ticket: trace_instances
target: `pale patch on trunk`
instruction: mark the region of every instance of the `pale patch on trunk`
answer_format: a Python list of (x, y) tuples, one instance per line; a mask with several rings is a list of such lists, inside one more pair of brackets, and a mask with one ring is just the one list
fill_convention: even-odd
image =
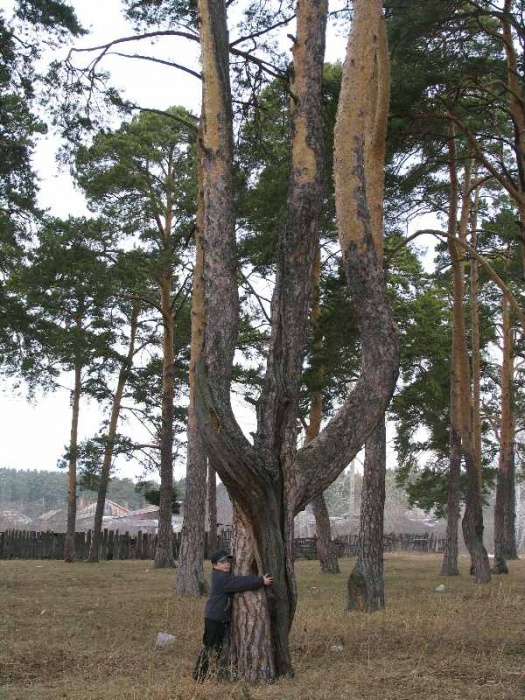
[(318, 56), (309, 51), (308, 39), (310, 26), (318, 22), (318, 17), (326, 14), (326, 4), (324, 0), (317, 4), (299, 0), (297, 15), (297, 37), (293, 45), (294, 68), (293, 82), (291, 88), (293, 98), (291, 104), (291, 112), (294, 127), (292, 149), (292, 158), (293, 180), (298, 185), (313, 183), (318, 179), (321, 166), (318, 155), (312, 144), (311, 122), (302, 104), (296, 105), (296, 100), (304, 100), (310, 93), (309, 82), (318, 82), (323, 63), (318, 61)]
[[(382, 3), (377, 0), (357, 0), (354, 4), (354, 17), (348, 42), (347, 57), (344, 64), (340, 98), (335, 131), (334, 171), (338, 230), (343, 256), (348, 254), (351, 241), (361, 246), (365, 235), (373, 234), (375, 240), (379, 233), (372, 234), (371, 210), (377, 210), (373, 220), (376, 227), (382, 208), (382, 178), (376, 171), (383, 168), (383, 162), (372, 162), (375, 153), (381, 151), (379, 131), (384, 129), (384, 115), (377, 115), (375, 110), (379, 107), (384, 110), (388, 108), (384, 97), (389, 90), (388, 53), (378, 46), (387, 40), (382, 25)], [(347, 107), (352, 103), (357, 106), (351, 110)]]

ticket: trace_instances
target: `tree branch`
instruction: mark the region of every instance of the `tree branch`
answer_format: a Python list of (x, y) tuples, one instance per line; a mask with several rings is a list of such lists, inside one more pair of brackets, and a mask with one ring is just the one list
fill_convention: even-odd
[(495, 271), (486, 258), (477, 252), (471, 245), (455, 236), (443, 231), (431, 229), (422, 229), (409, 236), (400, 244), (393, 249), (387, 258), (387, 265), (400, 249), (416, 238), (421, 235), (432, 235), (439, 238), (445, 238), (450, 239), (463, 248), (484, 267), (492, 281), (500, 288), (504, 295), (508, 300), (519, 321), (525, 332), (525, 313), (520, 307), (516, 299), (505, 283)]

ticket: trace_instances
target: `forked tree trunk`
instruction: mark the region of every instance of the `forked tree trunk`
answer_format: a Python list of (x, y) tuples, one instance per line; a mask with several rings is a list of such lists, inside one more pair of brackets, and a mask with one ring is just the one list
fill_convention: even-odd
[(515, 530), (516, 519), (515, 502), (514, 418), (513, 401), (513, 356), (514, 350), (513, 333), (510, 310), (507, 299), (503, 296), (502, 305), (502, 335), (503, 339), (501, 377), (501, 413), (499, 461), (496, 486), (496, 495), (494, 519), (494, 573), (502, 573), (507, 571), (506, 559), (517, 559), (517, 548)]
[(82, 364), (80, 360), (76, 361), (74, 369), (74, 388), (72, 394), (72, 416), (69, 449), (68, 484), (68, 498), (67, 527), (64, 548), (64, 560), (67, 562), (73, 562), (76, 557), (76, 542), (75, 544), (77, 494), (76, 489), (77, 467), (78, 433), (81, 389), (81, 378)]
[(199, 187), (195, 235), (196, 255), (194, 269), (191, 314), (191, 344), (189, 374), (190, 393), (188, 411), (188, 436), (186, 482), (186, 488), (184, 500), (184, 516), (175, 586), (176, 593), (196, 596), (205, 594), (208, 588), (204, 576), (203, 566), (205, 539), (205, 520), (207, 461), (203, 442), (197, 424), (195, 409), (195, 365), (199, 355), (202, 341), (204, 316), (203, 311), (203, 286), (202, 282), (203, 266), (202, 234), (203, 218), (203, 178), (201, 157), (202, 141), (202, 133), (199, 129), (197, 144), (198, 181)]
[[(341, 246), (350, 295), (361, 331), (364, 371), (344, 405), (312, 442), (297, 451), (298, 398), (306, 338), (312, 263), (323, 199), (321, 86), (327, 4), (313, 0), (300, 0), (297, 10), (297, 33), (294, 50), (292, 169), (286, 219), (280, 236), (275, 291), (272, 302), (272, 329), (266, 378), (257, 411), (258, 425), (253, 446), (249, 444), (234, 418), (230, 400), (230, 388), (238, 315), (232, 187), (232, 150), (231, 99), (228, 74), (228, 40), (224, 7), (220, 0), (199, 0), (204, 96), (204, 140), (205, 222), (203, 227), (205, 324), (202, 355), (196, 367), (197, 415), (210, 457), (253, 539), (247, 561), (259, 573), (270, 572), (276, 581), (267, 600), (271, 647), (267, 650), (268, 631), (249, 606), (245, 624), (236, 620), (232, 627), (233, 644), (240, 650), (235, 657), (247, 660), (236, 668), (243, 679), (267, 681), (293, 672), (288, 637), (297, 601), (293, 565), (293, 517), (336, 478), (352, 459), (383, 416), (396, 382), (398, 365), (397, 340), (370, 231), (370, 218), (363, 178), (364, 158), (361, 118), (348, 121), (348, 111), (359, 116), (361, 106), (352, 91), (356, 68), (351, 56), (344, 67), (336, 141), (336, 197)], [(374, 23), (381, 22), (381, 2), (355, 2), (355, 16), (372, 18)], [(375, 45), (371, 50), (372, 61), (376, 54)], [(239, 606), (245, 597), (238, 595)]]
[(130, 338), (128, 352), (120, 371), (115, 392), (109, 424), (107, 433), (98, 491), (92, 538), (88, 556), (88, 560), (93, 563), (98, 562), (100, 541), (105, 503), (110, 477), (110, 473), (114, 450), (114, 446), (124, 390), (132, 364), (135, 351), (135, 344), (138, 316), (138, 306), (134, 306), (130, 321)]

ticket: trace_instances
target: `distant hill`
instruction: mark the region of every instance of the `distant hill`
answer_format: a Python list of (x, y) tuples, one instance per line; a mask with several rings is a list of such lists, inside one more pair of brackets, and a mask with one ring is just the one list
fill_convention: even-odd
[[(63, 471), (25, 470), (20, 470), (8, 468), (0, 468), (0, 505), (6, 506), (11, 504), (23, 509), (37, 503), (46, 510), (63, 505), (67, 500), (67, 472)], [(135, 482), (129, 478), (124, 479), (114, 478), (110, 483), (107, 496), (110, 500), (132, 509), (143, 508), (146, 504), (143, 496), (135, 491)], [(88, 501), (96, 499), (96, 492), (78, 488), (79, 493)], [(177, 491), (181, 496), (184, 490), (182, 481), (177, 483)]]

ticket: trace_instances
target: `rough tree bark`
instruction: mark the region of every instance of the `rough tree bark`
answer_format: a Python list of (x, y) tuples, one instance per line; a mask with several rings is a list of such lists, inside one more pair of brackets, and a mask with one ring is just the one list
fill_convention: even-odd
[(105, 503), (110, 477), (110, 472), (114, 449), (114, 445), (124, 391), (135, 352), (135, 343), (139, 310), (136, 304), (132, 310), (130, 322), (130, 336), (128, 352), (120, 370), (115, 391), (108, 430), (106, 436), (106, 444), (101, 469), (92, 537), (88, 556), (88, 560), (93, 563), (98, 562), (100, 541)]
[(373, 439), (369, 439), (366, 444), (360, 519), (360, 535), (357, 562), (349, 577), (347, 584), (347, 609), (352, 610), (357, 609), (372, 612), (385, 609), (384, 588), (383, 545), (385, 486), (385, 473), (383, 466), (386, 462), (386, 439), (385, 422), (381, 419), (373, 434)]
[[(378, 260), (383, 261), (383, 203), (385, 147), (390, 95), (390, 74), (385, 22), (382, 18), (374, 23), (370, 23), (364, 14), (354, 18), (352, 31), (355, 53), (365, 75), (359, 75), (354, 85), (355, 95), (360, 95), (365, 108), (358, 128), (363, 129), (365, 135), (364, 148), (365, 181), (371, 231)], [(348, 609), (359, 607), (371, 612), (384, 608), (383, 546), (383, 534), (386, 464), (386, 433), (384, 416), (366, 442), (365, 451), (364, 473), (361, 498), (360, 536), (356, 566), (348, 581)], [(373, 59), (365, 55), (370, 51), (374, 52)], [(362, 24), (356, 23), (359, 18)]]
[(203, 268), (202, 232), (203, 222), (203, 182), (202, 161), (200, 155), (202, 147), (202, 133), (199, 129), (197, 148), (198, 180), (199, 185), (195, 234), (196, 253), (193, 277), (191, 316), (191, 341), (189, 375), (188, 438), (186, 480), (186, 488), (184, 502), (184, 516), (175, 586), (175, 591), (179, 594), (193, 595), (197, 596), (205, 594), (208, 588), (204, 577), (203, 564), (204, 555), (207, 459), (202, 438), (198, 429), (195, 408), (195, 365), (200, 352), (203, 332), (203, 284), (202, 280)]
[(312, 500), (312, 505), (316, 526), (316, 533), (317, 555), (319, 562), (321, 574), (336, 574), (340, 573), (340, 569), (338, 561), (336, 545), (332, 539), (330, 518), (324, 494), (321, 494)]
[[(350, 462), (382, 417), (394, 389), (398, 369), (397, 336), (388, 305), (372, 236), (365, 181), (364, 128), (359, 116), (362, 106), (351, 91), (356, 62), (351, 56), (345, 64), (336, 137), (335, 169), (337, 213), (341, 247), (351, 300), (360, 328), (363, 354), (362, 373), (347, 401), (312, 442), (297, 450), (298, 397), (306, 339), (312, 264), (323, 197), (321, 88), (327, 6), (322, 0), (300, 0), (297, 7), (297, 33), (294, 44), (294, 77), (292, 87), (292, 161), (286, 220), (280, 234), (275, 289), (272, 301), (272, 329), (265, 382), (257, 407), (257, 428), (252, 446), (245, 438), (234, 417), (230, 400), (231, 371), (237, 330), (238, 308), (232, 191), (232, 132), (228, 61), (228, 39), (224, 5), (221, 0), (199, 0), (204, 92), (204, 177), (205, 217), (203, 230), (205, 327), (201, 355), (196, 367), (196, 404), (198, 419), (210, 457), (233, 500), (236, 514), (235, 567), (273, 573), (275, 583), (270, 592), (260, 590), (262, 615), (248, 607), (244, 624), (237, 613), (247, 598), (237, 595), (232, 628), (232, 657), (235, 674), (250, 681), (268, 681), (293, 672), (288, 639), (296, 604), (296, 591), (293, 566), (293, 517), (324, 490)], [(367, 16), (375, 26), (383, 20), (381, 2), (355, 2), (355, 17)], [(363, 61), (375, 59), (375, 46)]]

